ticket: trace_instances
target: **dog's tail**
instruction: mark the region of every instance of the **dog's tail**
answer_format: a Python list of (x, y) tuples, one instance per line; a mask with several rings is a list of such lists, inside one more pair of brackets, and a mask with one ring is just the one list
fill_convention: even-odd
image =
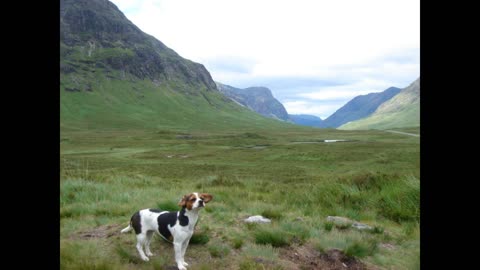
[(132, 230), (134, 228), (131, 226), (131, 222), (127, 227), (121, 230), (121, 233), (126, 233)]
[(129, 225), (125, 228), (121, 230), (121, 233), (125, 233), (131, 231), (132, 229), (136, 229), (134, 230), (138, 233), (140, 232), (137, 232), (137, 228), (138, 226), (135, 227), (135, 224), (139, 224), (140, 222), (140, 215), (138, 210), (135, 214), (133, 214), (130, 220)]

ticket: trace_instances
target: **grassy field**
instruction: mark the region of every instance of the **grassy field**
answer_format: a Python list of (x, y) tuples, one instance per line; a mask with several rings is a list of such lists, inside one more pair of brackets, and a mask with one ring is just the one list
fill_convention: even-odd
[[(292, 128), (237, 130), (214, 133), (184, 130), (160, 129), (119, 131), (79, 130), (63, 126), (61, 131), (60, 263), (62, 269), (175, 269), (172, 245), (155, 236), (151, 246), (155, 256), (147, 263), (141, 261), (136, 250), (134, 233), (119, 234), (136, 210), (145, 208), (178, 209), (177, 203), (183, 195), (194, 191), (210, 193), (215, 197), (201, 213), (195, 236), (187, 250), (185, 260), (191, 265), (188, 269), (312, 269), (312, 255), (326, 254), (333, 249), (340, 249), (349, 257), (359, 261), (370, 269), (419, 269), (420, 169), (419, 138), (378, 131), (343, 131), (327, 129)], [(374, 226), (374, 231), (370, 232), (335, 226), (325, 220), (328, 215), (344, 216)], [(242, 220), (251, 215), (263, 215), (272, 219), (272, 223), (265, 225), (245, 224)], [(345, 139), (349, 142), (323, 143), (323, 139)]]

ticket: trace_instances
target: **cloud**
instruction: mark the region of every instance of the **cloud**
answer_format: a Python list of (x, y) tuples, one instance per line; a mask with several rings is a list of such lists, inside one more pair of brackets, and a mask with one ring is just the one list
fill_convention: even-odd
[(308, 114), (317, 116), (324, 120), (331, 114), (331, 111), (334, 111), (345, 104), (341, 102), (320, 102), (305, 100), (296, 100), (294, 101), (287, 101), (283, 103), (284, 106), (289, 114)]
[[(290, 102), (288, 107), (296, 111), (302, 110), (324, 114), (330, 114), (356, 95), (382, 91), (391, 86), (404, 87), (419, 77), (420, 19), (419, 0), (344, 0), (340, 1), (320, 0), (261, 0), (245, 0), (241, 1), (225, 0), (144, 0), (138, 1), (112, 0), (132, 22), (145, 32), (154, 36), (183, 57), (204, 64), (215, 80), (235, 87), (264, 86), (269, 87), (276, 98), (283, 103)], [(320, 101), (331, 102), (322, 109), (315, 108)], [(296, 106), (301, 101), (305, 106)]]

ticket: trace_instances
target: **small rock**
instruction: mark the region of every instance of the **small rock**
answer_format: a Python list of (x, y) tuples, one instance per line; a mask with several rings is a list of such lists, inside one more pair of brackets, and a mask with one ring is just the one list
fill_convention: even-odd
[(257, 216), (251, 216), (244, 220), (244, 222), (251, 223), (270, 223), (271, 221), (271, 220), (260, 215), (255, 215)]
[(362, 223), (355, 222), (352, 224), (352, 228), (353, 227), (359, 230), (372, 230), (374, 229), (370, 226)]
[(328, 216), (327, 219), (327, 221), (332, 222), (336, 225), (339, 226), (350, 226), (356, 229), (361, 230), (373, 230), (373, 227), (369, 226), (369, 225), (357, 222), (344, 217), (334, 216)]

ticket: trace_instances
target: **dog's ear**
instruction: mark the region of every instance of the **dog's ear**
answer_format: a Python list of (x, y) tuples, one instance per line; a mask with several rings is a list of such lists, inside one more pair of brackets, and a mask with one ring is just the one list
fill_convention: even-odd
[(213, 199), (213, 196), (209, 194), (205, 193), (201, 193), (200, 195), (201, 196), (199, 197), (203, 199), (205, 203), (207, 203)]
[(186, 201), (187, 195), (184, 195), (180, 201), (179, 201), (178, 205), (181, 207), (185, 207), (186, 205)]

